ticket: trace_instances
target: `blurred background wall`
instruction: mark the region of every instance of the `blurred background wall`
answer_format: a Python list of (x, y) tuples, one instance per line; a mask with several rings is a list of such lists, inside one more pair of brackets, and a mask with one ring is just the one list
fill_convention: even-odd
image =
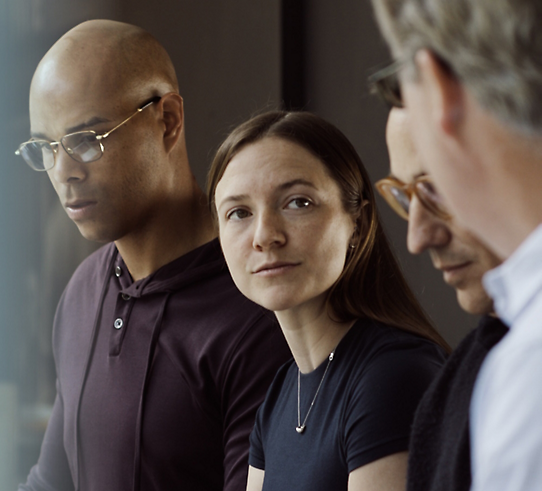
[[(388, 161), (384, 138), (387, 109), (367, 93), (365, 80), (372, 68), (388, 60), (388, 54), (376, 28), (368, 0), (156, 0), (0, 0), (0, 303), (0, 489), (13, 489), (37, 459), (41, 439), (54, 396), (54, 370), (50, 348), (51, 326), (55, 306), (70, 275), (82, 259), (97, 246), (82, 239), (61, 208), (46, 175), (31, 171), (13, 152), (19, 143), (29, 138), (28, 91), (34, 67), (57, 38), (79, 22), (93, 18), (108, 18), (133, 23), (146, 28), (164, 44), (176, 65), (185, 104), (189, 156), (198, 181), (203, 185), (213, 152), (231, 127), (267, 107), (303, 108), (315, 112), (336, 124), (352, 141), (366, 164), (373, 181), (388, 174)], [(454, 292), (442, 282), (441, 275), (434, 271), (427, 256), (411, 257), (405, 247), (406, 222), (395, 216), (380, 199), (379, 204), (386, 227), (411, 284), (428, 313), (453, 346), (477, 321), (463, 314), (456, 305)]]

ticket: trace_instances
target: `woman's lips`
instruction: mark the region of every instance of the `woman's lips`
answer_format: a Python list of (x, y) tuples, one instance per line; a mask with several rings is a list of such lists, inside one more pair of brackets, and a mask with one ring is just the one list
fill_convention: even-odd
[(253, 274), (266, 277), (279, 275), (289, 271), (296, 267), (301, 263), (279, 262), (264, 264), (256, 269)]

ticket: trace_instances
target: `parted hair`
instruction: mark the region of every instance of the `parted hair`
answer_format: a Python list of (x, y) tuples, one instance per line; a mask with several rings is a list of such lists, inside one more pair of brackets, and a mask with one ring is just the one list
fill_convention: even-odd
[(330, 123), (315, 115), (307, 112), (270, 111), (252, 118), (232, 131), (217, 151), (208, 175), (207, 188), (211, 212), (216, 219), (215, 190), (231, 159), (245, 146), (268, 137), (285, 139), (302, 147), (318, 157), (340, 188), (344, 208), (355, 219), (359, 233), (355, 237), (355, 248), (349, 250), (342, 273), (329, 292), (327, 300), (330, 314), (337, 320), (344, 322), (364, 317), (374, 319), (432, 340), (448, 350), (448, 344), (435, 329), (409, 287), (395, 258), (384, 232), (377, 212), (374, 193), (368, 175), (358, 154), (345, 135)]
[(542, 3), (538, 0), (372, 0), (380, 27), (392, 50), (406, 60), (412, 60), (416, 51), (426, 47), (445, 63), (462, 83), (469, 89), (480, 104), (505, 124), (527, 134), (539, 134), (542, 130)]

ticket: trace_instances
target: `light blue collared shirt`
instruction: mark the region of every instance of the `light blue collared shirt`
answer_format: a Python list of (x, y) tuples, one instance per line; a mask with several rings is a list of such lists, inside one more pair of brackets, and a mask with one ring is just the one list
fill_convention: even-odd
[(494, 301), (496, 313), (512, 329), (505, 337), (488, 355), (477, 378), (471, 404), (471, 432), (473, 483), (470, 491), (531, 491), (542, 490), (542, 225), (540, 225), (502, 265), (484, 275), (484, 286)]

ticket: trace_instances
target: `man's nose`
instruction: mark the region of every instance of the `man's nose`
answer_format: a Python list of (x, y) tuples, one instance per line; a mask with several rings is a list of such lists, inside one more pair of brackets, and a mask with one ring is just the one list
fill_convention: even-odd
[(66, 184), (73, 183), (84, 180), (86, 178), (88, 170), (87, 168), (88, 164), (79, 162), (72, 158), (61, 145), (58, 145), (55, 154), (55, 165), (48, 173), (51, 179), (59, 183)]
[(410, 253), (415, 254), (419, 254), (430, 248), (441, 247), (449, 243), (451, 239), (451, 233), (445, 222), (436, 216), (426, 208), (423, 205), (416, 196), (413, 196), (409, 208), (409, 216), (407, 236), (407, 247)]
[(286, 236), (283, 225), (283, 220), (274, 212), (263, 212), (256, 218), (253, 240), (253, 248), (260, 251), (275, 247), (279, 247), (285, 244), (286, 240)]

